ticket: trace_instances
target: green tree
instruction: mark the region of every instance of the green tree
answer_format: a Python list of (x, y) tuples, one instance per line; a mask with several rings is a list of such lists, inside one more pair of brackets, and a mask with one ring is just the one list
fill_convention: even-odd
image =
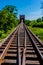
[(41, 22), (41, 18), (39, 18), (38, 17), (37, 22)]
[(7, 8), (4, 8), (0, 13), (0, 30), (4, 30), (5, 33), (13, 27), (17, 26), (17, 14), (15, 14), (15, 10), (16, 11), (15, 9), (13, 14), (13, 9), (10, 5), (10, 8), (9, 6), (7, 11)]
[(28, 20), (25, 20), (25, 24), (29, 26), (29, 23), (32, 21)]
[(16, 14), (17, 11), (16, 6), (8, 5), (7, 5), (2, 9), (5, 9), (12, 13), (15, 12)]

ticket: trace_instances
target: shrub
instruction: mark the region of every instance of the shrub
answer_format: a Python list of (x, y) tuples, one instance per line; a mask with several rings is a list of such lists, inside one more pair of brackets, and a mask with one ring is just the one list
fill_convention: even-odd
[(43, 22), (40, 22), (36, 24), (31, 27), (39, 27), (43, 28)]
[(3, 33), (1, 37), (2, 39), (6, 37), (7, 36)]

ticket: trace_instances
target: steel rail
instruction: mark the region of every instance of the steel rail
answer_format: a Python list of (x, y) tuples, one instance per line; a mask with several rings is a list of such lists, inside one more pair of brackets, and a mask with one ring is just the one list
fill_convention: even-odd
[(15, 31), (16, 31), (16, 30), (20, 25), (21, 23), (14, 29), (14, 31), (13, 30), (10, 34), (10, 35), (7, 36), (4, 41), (2, 41), (0, 48), (6, 41), (14, 32)]
[(21, 59), (20, 48), (20, 43), (19, 34), (19, 30), (18, 32), (18, 65), (21, 65)]
[[(37, 52), (37, 56), (39, 56), (39, 59), (41, 63), (41, 65), (43, 65), (43, 57), (33, 38), (32, 38), (32, 35), (34, 36), (34, 34), (26, 26), (25, 24), (23, 24), (23, 22), (21, 23), (17, 26), (16, 30), (14, 32), (12, 32), (13, 35), (11, 37), (8, 43), (6, 46), (0, 57), (0, 65), (1, 65), (1, 63), (3, 63), (4, 62), (4, 58), (5, 57), (10, 46), (10, 45), (12, 43), (12, 41), (16, 33), (17, 33), (17, 54), (18, 54), (18, 59), (17, 59), (18, 65), (25, 65), (25, 60), (26, 60), (25, 52), (26, 53), (26, 32), (30, 38), (30, 40), (31, 40), (32, 44), (36, 52)], [(25, 35), (25, 37), (24, 37), (25, 41), (23, 40), (24, 41), (24, 45), (23, 46), (20, 46), (20, 36), (19, 36), (19, 33), (20, 33), (20, 27), (22, 27), (23, 26), (26, 29), (24, 30), (25, 31), (25, 34), (24, 35)], [(22, 49), (23, 52), (22, 52), (22, 56), (21, 56), (21, 47), (23, 47), (23, 49)], [(36, 37), (33, 37), (36, 38)], [(22, 24), (23, 24), (23, 25)], [(14, 33), (14, 34), (13, 33)]]
[[(0, 57), (0, 65), (4, 60), (4, 58), (7, 52), (8, 48), (9, 48), (12, 41), (15, 35), (13, 35), (9, 42), (5, 48), (3, 52)], [(15, 34), (17, 31), (16, 29)]]
[(23, 50), (23, 56), (22, 61), (22, 65), (25, 65), (25, 60), (26, 60), (25, 56), (26, 48), (26, 30), (25, 32), (25, 44)]
[(40, 43), (42, 47), (43, 45), (43, 44), (35, 34), (33, 34), (33, 33), (29, 28), (29, 31), (39, 43), (39, 45)]
[(2, 62), (4, 62), (4, 58), (7, 52), (8, 48), (9, 48), (12, 41), (14, 37), (18, 30), (19, 26), (18, 25), (15, 31), (14, 32), (14, 36), (13, 34), (7, 45), (2, 53), (0, 57), (0, 65), (1, 65)]
[(35, 43), (35, 42), (32, 37), (31, 33), (30, 33), (25, 25), (24, 26), (31, 40), (32, 41), (35, 48), (37, 52), (39, 57), (40, 57), (41, 64), (43, 64), (43, 56), (40, 51), (36, 44)]
[[(43, 44), (39, 38), (29, 29), (27, 28), (29, 31), (33, 36), (39, 43), (39, 45), (40, 43), (42, 47), (43, 45)], [(24, 25), (27, 27), (25, 24)]]

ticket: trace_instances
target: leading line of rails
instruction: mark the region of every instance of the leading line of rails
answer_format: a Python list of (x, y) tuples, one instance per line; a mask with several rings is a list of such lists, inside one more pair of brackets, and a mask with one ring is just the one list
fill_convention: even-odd
[(17, 27), (15, 31), (7, 38), (0, 48), (0, 65), (43, 65), (43, 45), (39, 40), (27, 27), (22, 21)]

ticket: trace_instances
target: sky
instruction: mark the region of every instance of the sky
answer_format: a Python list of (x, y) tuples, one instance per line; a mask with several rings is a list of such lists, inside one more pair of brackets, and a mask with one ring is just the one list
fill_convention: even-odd
[[(41, 0), (0, 0), (0, 10), (7, 5), (12, 5), (17, 7), (18, 11), (18, 15), (17, 15), (19, 19), (19, 15), (23, 15), (24, 14), (26, 19), (33, 20), (38, 18), (42, 16), (41, 11), (43, 10), (40, 9), (41, 5)], [(43, 1), (43, 0), (42, 0), (42, 1)]]

